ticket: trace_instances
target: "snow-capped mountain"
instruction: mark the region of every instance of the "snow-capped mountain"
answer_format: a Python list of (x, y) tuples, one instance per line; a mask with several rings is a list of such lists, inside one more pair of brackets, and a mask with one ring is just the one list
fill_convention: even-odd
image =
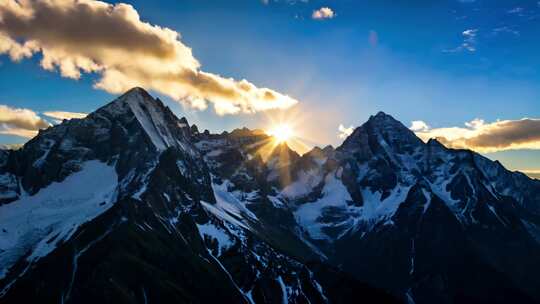
[(242, 136), (198, 134), (195, 138), (196, 145), (205, 157), (215, 179), (227, 184), (228, 193), (233, 193), (256, 218), (267, 227), (284, 230), (294, 234), (325, 262), (336, 266), (361, 280), (388, 291), (405, 300), (417, 303), (506, 302), (511, 299), (526, 302), (539, 301), (540, 241), (540, 182), (517, 172), (510, 172), (501, 165), (471, 151), (448, 149), (434, 139), (424, 144), (415, 134), (392, 117), (381, 112), (371, 118), (351, 134), (339, 148), (316, 148), (300, 157), (283, 145), (277, 148), (283, 157), (263, 159), (260, 146), (266, 141), (261, 132), (241, 130)]
[(336, 268), (321, 262), (308, 246), (286, 230), (266, 231), (253, 213), (210, 170), (193, 140), (198, 131), (184, 119), (176, 118), (170, 110), (143, 90), (135, 88), (83, 119), (74, 119), (43, 131), (19, 150), (1, 152), (0, 259), (0, 303), (60, 302), (65, 303), (152, 303), (313, 303), (340, 302), (358, 296), (391, 302), (396, 300), (384, 291), (373, 288)]
[(482, 302), (540, 302), (540, 183), (471, 151), (448, 149), (434, 139), (424, 143), (398, 121), (381, 112), (353, 132), (340, 147), (316, 148), (300, 156), (285, 144), (271, 145), (272, 139), (260, 130), (239, 129), (214, 135), (176, 117), (167, 107), (140, 88), (135, 88), (83, 119), (73, 119), (41, 132), (19, 150), (0, 151), (0, 303), (55, 302), (70, 303), (120, 302), (267, 303), (337, 303), (378, 302), (443, 303)]

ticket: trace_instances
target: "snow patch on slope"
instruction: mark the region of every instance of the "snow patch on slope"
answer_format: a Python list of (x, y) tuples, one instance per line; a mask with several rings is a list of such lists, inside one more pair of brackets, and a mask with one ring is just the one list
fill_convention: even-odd
[(307, 172), (301, 170), (298, 174), (298, 179), (294, 182), (286, 187), (282, 190), (281, 195), (290, 198), (297, 198), (308, 194), (321, 182), (323, 178), (323, 174), (317, 169), (307, 170)]
[(144, 104), (144, 100), (142, 96), (139, 95), (129, 96), (136, 100), (131, 100), (127, 103), (141, 125), (150, 138), (152, 142), (158, 150), (163, 151), (174, 142), (171, 135), (162, 118), (155, 110), (153, 106), (145, 106), (146, 111), (151, 111), (147, 114), (140, 104)]
[(19, 196), (18, 192), (19, 188), (19, 180), (17, 176), (13, 174), (6, 172), (7, 173), (0, 174), (0, 200), (8, 199), (12, 199), (13, 200)]
[(352, 200), (350, 195), (343, 183), (337, 178), (335, 173), (329, 173), (325, 178), (325, 184), (322, 193), (322, 197), (315, 201), (301, 205), (294, 213), (295, 217), (300, 225), (306, 229), (311, 238), (316, 239), (326, 239), (330, 238), (321, 230), (328, 225), (320, 222), (319, 219), (323, 213), (324, 209), (331, 207), (343, 209), (347, 209), (347, 202)]
[(36, 261), (52, 252), (60, 242), (69, 239), (81, 225), (95, 218), (107, 210), (113, 205), (118, 178), (114, 168), (96, 160), (83, 162), (81, 170), (67, 177), (63, 182), (53, 183), (32, 196), (25, 196), (9, 204), (0, 206), (0, 278), (4, 278), (10, 267), (14, 265), (20, 258), (28, 254), (26, 260), (30, 263)]
[[(352, 199), (346, 187), (339, 178), (340, 169), (336, 172), (328, 174), (325, 178), (325, 184), (322, 191), (322, 197), (315, 201), (300, 205), (294, 214), (297, 221), (308, 233), (312, 239), (332, 241), (332, 237), (323, 231), (326, 228), (333, 228), (342, 231), (337, 237), (338, 239), (352, 229), (358, 228), (360, 224), (367, 223), (369, 227), (378, 222), (385, 219), (389, 219), (396, 211), (401, 203), (405, 200), (410, 188), (409, 186), (398, 186), (392, 190), (389, 196), (381, 200), (383, 194), (378, 191), (373, 192), (368, 188), (361, 190), (363, 198), (363, 206), (358, 206), (351, 204)], [(323, 218), (326, 214), (334, 217), (329, 222), (325, 222)], [(338, 220), (334, 219), (337, 215)]]
[[(233, 184), (229, 180), (225, 180), (220, 184), (212, 183), (212, 187), (216, 201), (216, 207), (222, 210), (239, 218), (247, 217), (253, 220), (258, 220), (256, 215), (249, 210), (246, 206), (247, 202), (235, 196), (235, 192), (229, 192), (228, 187)], [(247, 199), (250, 197), (246, 197)]]
[(197, 225), (200, 235), (203, 240), (207, 237), (211, 238), (216, 240), (218, 244), (218, 252), (217, 257), (221, 256), (221, 253), (234, 245), (234, 241), (230, 237), (222, 228), (218, 227), (210, 222), (202, 225), (198, 224)]
[(404, 186), (398, 186), (393, 189), (388, 197), (383, 200), (381, 198), (383, 193), (379, 192), (373, 192), (368, 189), (361, 190), (364, 201), (364, 206), (362, 207), (362, 214), (361, 219), (370, 222), (393, 215), (403, 201), (404, 202), (409, 191), (410, 187)]

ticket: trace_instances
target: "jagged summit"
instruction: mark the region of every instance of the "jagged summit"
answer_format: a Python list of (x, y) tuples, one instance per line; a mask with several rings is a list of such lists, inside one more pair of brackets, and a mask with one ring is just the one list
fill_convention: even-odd
[[(128, 104), (143, 103), (147, 105), (147, 106), (151, 106), (161, 108), (165, 108), (162, 102), (157, 98), (152, 97), (146, 90), (140, 87), (134, 87), (121, 95), (109, 103), (102, 107), (103, 108), (117, 107), (123, 104)], [(99, 111), (101, 108), (100, 109), (96, 110)]]
[(365, 123), (365, 124), (378, 125), (391, 125), (392, 127), (401, 128), (407, 128), (401, 122), (393, 117), (393, 116), (382, 111), (378, 111), (375, 115), (371, 115)]
[(413, 132), (399, 121), (382, 111), (372, 116), (363, 124), (354, 130), (352, 134), (347, 137), (341, 146), (336, 149), (342, 151), (355, 151), (364, 157), (369, 157), (374, 153), (382, 151), (388, 152), (388, 149), (400, 151), (413, 149), (424, 144)]
[(96, 115), (107, 116), (114, 120), (128, 120), (134, 117), (145, 132), (148, 137), (156, 148), (161, 151), (173, 146), (190, 149), (189, 144), (190, 131), (188, 121), (184, 118), (178, 119), (170, 109), (158, 98), (153, 98), (145, 89), (138, 87), (134, 87), (111, 102), (96, 111)]
[(388, 119), (395, 120), (392, 116), (388, 114), (383, 111), (378, 111), (375, 115), (371, 115), (370, 118), (371, 119)]
[(398, 120), (397, 120), (392, 116), (380, 111), (375, 115), (370, 117), (367, 122), (363, 125), (370, 131), (374, 133), (398, 134), (410, 138), (412, 134), (415, 138), (416, 137), (412, 131)]
[(323, 148), (321, 148), (317, 146), (314, 147), (303, 155), (316, 158), (326, 157), (330, 155), (335, 151), (332, 145), (328, 145)]
[(439, 148), (446, 149), (446, 146), (440, 142), (437, 138), (430, 138), (427, 142), (426, 144), (431, 147), (435, 147)]
[[(141, 122), (148, 121), (151, 123), (141, 123), (158, 149), (163, 149), (172, 144), (168, 138), (170, 138), (169, 134), (161, 135), (160, 131), (167, 133), (167, 128), (158, 127), (154, 128), (155, 125), (163, 125), (162, 120), (156, 117), (155, 113), (166, 112), (171, 112), (158, 98), (154, 98), (144, 89), (140, 87), (134, 87), (101, 109), (118, 110), (118, 108), (127, 108), (120, 105), (127, 105)], [(353, 132), (338, 149), (354, 149), (358, 144), (363, 145), (367, 138), (362, 138), (367, 135), (370, 138), (383, 138), (387, 140), (391, 143), (403, 142), (417, 144), (422, 142), (407, 127), (390, 115), (380, 110), (377, 114), (373, 115), (361, 126), (357, 128)], [(220, 135), (233, 139), (242, 139), (251, 137), (268, 136), (263, 130), (244, 128), (236, 128), (230, 132), (225, 131)], [(189, 127), (187, 120), (183, 117), (176, 122), (181, 127)], [(193, 126), (188, 130), (193, 134), (199, 134), (198, 126)]]
[(257, 136), (266, 135), (266, 134), (263, 130), (257, 129), (250, 129), (246, 127), (242, 127), (244, 128), (237, 128), (228, 133), (228, 136), (235, 137), (244, 137)]
[(270, 151), (268, 155), (262, 155), (266, 160), (268, 167), (272, 168), (276, 168), (290, 165), (298, 160), (300, 156), (295, 150), (291, 149), (289, 145), (285, 142), (281, 142)]
[(137, 86), (130, 89), (123, 94), (121, 95), (130, 95), (134, 94), (139, 95), (145, 95), (150, 96), (150, 95), (146, 90), (141, 87), (140, 87)]

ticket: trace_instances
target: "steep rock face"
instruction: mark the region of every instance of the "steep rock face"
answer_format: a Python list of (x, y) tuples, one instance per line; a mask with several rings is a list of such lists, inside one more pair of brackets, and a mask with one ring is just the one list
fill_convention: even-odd
[[(176, 118), (168, 108), (139, 88), (135, 88), (83, 119), (68, 121), (43, 131), (17, 151), (4, 152), (0, 157), (0, 170), (5, 178), (0, 179), (3, 203), (0, 207), (0, 298), (3, 303), (30, 303), (39, 301), (69, 303), (123, 302), (128, 303), (162, 302), (217, 303), (309, 303), (342, 302), (353, 297), (394, 303), (394, 298), (320, 262), (319, 256), (289, 229), (295, 226), (294, 216), (278, 208), (255, 215), (245, 203), (245, 198), (238, 198), (229, 179), (240, 178), (233, 165), (215, 166), (201, 151), (199, 136), (211, 137), (219, 142), (222, 138), (199, 131), (185, 120)], [(285, 215), (284, 226), (276, 228), (257, 218), (259, 214)], [(251, 176), (262, 170), (264, 163), (258, 158), (253, 158), (249, 165), (241, 166)], [(249, 145), (241, 131), (223, 135), (239, 145)], [(242, 152), (229, 149), (232, 156), (222, 159), (233, 162), (243, 158)], [(267, 180), (262, 179), (241, 189), (259, 189)]]
[[(263, 232), (272, 224), (281, 228), (281, 235), (290, 235), (316, 253), (315, 257), (338, 266), (359, 279), (388, 290), (403, 298), (417, 303), (475, 301), (504, 302), (514, 298), (524, 302), (538, 301), (540, 282), (535, 276), (540, 269), (538, 200), (539, 183), (521, 174), (508, 171), (501, 166), (471, 151), (448, 149), (434, 139), (424, 143), (397, 120), (382, 112), (371, 118), (348, 137), (340, 147), (315, 148), (302, 156), (293, 156), (275, 149), (272, 157), (258, 157), (269, 139), (255, 132), (242, 131), (243, 144), (226, 136), (196, 137), (197, 144), (207, 160), (216, 181), (226, 180), (226, 191), (236, 196), (259, 223), (265, 223)], [(220, 168), (229, 166), (234, 158), (234, 164), (226, 175)]]
[[(196, 152), (187, 139), (188, 131), (181, 127), (181, 123), (159, 100), (155, 100), (142, 89), (134, 88), (111, 103), (99, 109), (84, 119), (74, 119), (43, 131), (20, 149), (9, 153), (8, 159), (2, 167), (4, 175), (15, 176), (17, 197), (24, 193), (34, 194), (42, 188), (56, 181), (60, 181), (78, 169), (80, 164), (86, 160), (95, 159), (114, 165), (122, 179), (136, 171), (145, 171), (155, 163), (158, 152), (162, 151), (169, 147), (178, 147), (192, 155)], [(1, 185), (7, 187), (9, 183)]]
[(384, 113), (379, 113), (354, 132), (337, 150), (330, 170), (317, 174), (324, 182), (314, 189), (317, 199), (300, 204), (295, 213), (300, 223), (311, 237), (336, 265), (341, 265), (360, 279), (405, 295), (418, 303), (468, 301), (506, 301), (520, 297), (524, 301), (538, 300), (540, 281), (535, 277), (540, 267), (538, 235), (539, 228), (538, 205), (539, 183), (519, 173), (513, 173), (471, 151), (447, 149), (433, 139), (424, 145), (411, 131)]
[[(141, 297), (137, 294), (124, 294), (133, 280), (127, 269), (133, 268), (134, 274), (146, 276), (147, 280), (178, 281), (183, 278), (201, 276), (208, 271), (216, 291), (215, 295), (207, 294), (201, 288), (190, 291), (190, 286), (156, 286), (155, 292), (171, 299), (219, 297), (234, 299), (239, 295), (217, 262), (210, 263), (201, 257), (207, 255), (193, 219), (205, 214), (197, 203), (202, 199), (213, 202), (208, 174), (200, 157), (187, 139), (190, 134), (178, 126), (179, 120), (158, 100), (154, 99), (141, 89), (136, 88), (81, 120), (72, 120), (42, 132), (21, 149), (12, 153), (13, 162), (8, 161), (6, 171), (18, 178), (19, 200), (4, 205), (2, 210), (10, 210), (21, 217), (10, 217), (10, 221), (2, 221), (3, 238), (9, 242), (2, 244), (2, 295), (8, 300), (26, 299), (31, 302), (43, 297), (53, 301), (91, 302), (110, 298), (124, 301)], [(44, 211), (36, 216), (23, 211), (31, 202)], [(91, 188), (93, 181), (105, 180), (106, 170), (113, 177), (104, 184)], [(86, 217), (79, 217), (80, 206), (85, 206), (89, 211)], [(88, 163), (101, 164), (98, 170), (87, 170)], [(104, 292), (89, 296), (95, 288), (104, 287)], [(98, 191), (106, 186), (110, 190), (101, 197)], [(175, 200), (175, 204), (166, 205), (165, 196)], [(28, 288), (47, 277), (39, 288)], [(184, 226), (176, 225), (180, 218), (187, 218)], [(89, 257), (95, 262), (85, 263), (78, 260)], [(102, 286), (113, 280), (116, 286)], [(193, 240), (188, 244), (182, 237)], [(175, 261), (183, 261), (186, 268)], [(68, 271), (51, 271), (55, 268)]]
[[(219, 135), (201, 135), (194, 138), (195, 144), (203, 154), (212, 176), (212, 185), (221, 211), (225, 214), (231, 214), (231, 210), (236, 211), (236, 220), (243, 224), (248, 226), (267, 241), (277, 248), (304, 261), (320, 261), (325, 258), (310, 245), (303, 242), (293, 215), (287, 205), (276, 198), (280, 189), (291, 180), (291, 166), (296, 165), (300, 157), (285, 144), (276, 145), (269, 136), (257, 130), (253, 131), (243, 129)], [(222, 216), (224, 220), (228, 219)]]

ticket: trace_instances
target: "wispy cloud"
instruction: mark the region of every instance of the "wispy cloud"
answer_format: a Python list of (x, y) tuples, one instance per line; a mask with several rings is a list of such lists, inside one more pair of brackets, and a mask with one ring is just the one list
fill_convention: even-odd
[(338, 137), (342, 139), (344, 139), (346, 138), (353, 133), (354, 129), (354, 127), (352, 126), (346, 127), (342, 124), (340, 124), (338, 128), (339, 134), (338, 132)]
[(15, 108), (4, 105), (0, 105), (0, 134), (14, 135), (27, 138), (34, 137), (39, 129), (43, 129), (49, 127), (50, 125), (47, 121), (40, 117), (39, 117), (37, 113), (29, 109), (19, 108)]
[(313, 19), (318, 20), (332, 19), (333, 18), (337, 15), (335, 13), (331, 8), (327, 7), (322, 7), (318, 9), (313, 11), (312, 16)]
[(519, 36), (520, 34), (520, 32), (508, 26), (502, 26), (500, 27), (494, 28), (492, 32), (496, 35), (501, 34), (511, 34), (515, 36)]
[(84, 73), (95, 73), (101, 75), (94, 87), (113, 93), (121, 93), (134, 86), (140, 86), (160, 92), (198, 109), (205, 109), (210, 103), (218, 114), (252, 113), (272, 109), (285, 109), (297, 103), (295, 99), (270, 89), (258, 87), (246, 80), (237, 80), (202, 71), (200, 63), (192, 54), (192, 50), (181, 41), (179, 33), (171, 29), (150, 24), (141, 20), (137, 11), (129, 4), (120, 3), (112, 5), (104, 2), (89, 0), (64, 0), (30, 1), (2, 0), (0, 4), (0, 54), (8, 54), (14, 62), (31, 57), (37, 53), (42, 53), (41, 67), (50, 71), (59, 70), (62, 76), (77, 79)]
[(447, 49), (443, 51), (447, 52), (458, 52), (462, 51), (475, 52), (476, 50), (477, 39), (478, 29), (468, 29), (462, 32), (463, 42), (458, 47), (451, 49)]
[(529, 149), (540, 150), (540, 119), (523, 118), (519, 120), (501, 120), (489, 123), (481, 119), (475, 119), (464, 124), (464, 127), (454, 127), (430, 128), (424, 121), (417, 121), (412, 124), (410, 128), (421, 138), (425, 141), (431, 138), (436, 138), (444, 144), (450, 147), (457, 148), (465, 148), (475, 150), (481, 152), (493, 152), (507, 150)]
[(524, 8), (522, 7), (515, 7), (509, 10), (508, 11), (509, 14), (520, 14), (524, 12)]

